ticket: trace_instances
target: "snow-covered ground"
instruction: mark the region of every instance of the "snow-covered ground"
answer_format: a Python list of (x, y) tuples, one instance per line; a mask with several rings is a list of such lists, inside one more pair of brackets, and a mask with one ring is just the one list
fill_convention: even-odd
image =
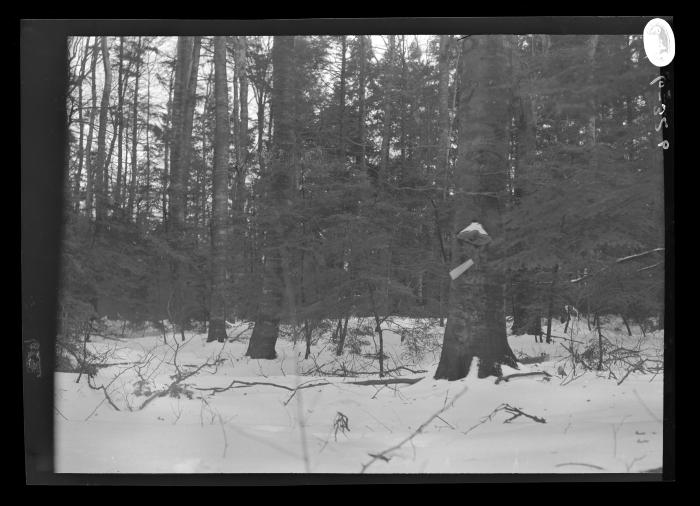
[[(347, 377), (326, 375), (342, 369), (364, 372), (378, 369), (377, 360), (364, 354), (377, 353), (370, 335), (363, 346), (336, 358), (327, 333), (313, 345), (311, 358), (304, 360), (304, 341), (278, 340), (276, 361), (252, 360), (244, 357), (250, 330), (228, 344), (205, 343), (206, 335), (190, 333), (178, 349), (170, 332), (167, 346), (156, 329), (118, 339), (94, 338), (87, 346), (113, 366), (100, 368), (91, 385), (105, 386), (115, 410), (100, 389), (89, 388), (84, 375), (78, 384), (76, 373), (55, 373), (55, 472), (88, 473), (262, 473), (268, 472), (379, 473), (539, 473), (640, 472), (662, 467), (663, 374), (633, 372), (623, 379), (625, 369), (616, 372), (617, 381), (609, 372), (574, 372), (561, 338), (551, 344), (534, 343), (534, 336), (508, 337), (516, 356), (545, 357), (545, 362), (525, 364), (517, 371), (505, 367), (504, 373), (547, 371), (551, 378), (536, 374), (496, 384), (494, 378), (478, 379), (472, 375), (460, 381), (433, 380), (443, 329), (435, 325), (425, 327), (430, 338), (411, 352), (411, 336), (401, 343), (399, 330), (427, 324), (399, 318), (385, 336), (386, 369), (407, 368), (389, 373), (391, 377), (424, 378), (414, 384), (358, 385), (350, 383), (378, 378), (378, 374)], [(663, 331), (629, 337), (621, 324), (613, 320), (604, 327), (604, 335), (617, 346), (641, 349), (642, 356), (660, 357), (663, 349)], [(218, 367), (207, 367), (180, 383), (174, 394), (155, 398), (139, 409), (152, 393), (171, 384), (176, 371), (173, 361), (176, 349), (176, 364), (182, 375), (218, 358)], [(582, 321), (571, 338), (584, 343), (597, 338)], [(516, 413), (497, 408), (506, 404), (546, 423), (522, 415), (504, 423)], [(564, 336), (563, 327), (557, 321), (552, 334)], [(230, 336), (240, 332), (231, 327)]]

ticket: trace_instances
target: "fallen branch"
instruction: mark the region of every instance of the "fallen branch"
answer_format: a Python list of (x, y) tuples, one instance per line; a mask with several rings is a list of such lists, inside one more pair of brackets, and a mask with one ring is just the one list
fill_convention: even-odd
[(517, 373), (505, 376), (501, 376), (496, 379), (495, 384), (499, 384), (501, 382), (507, 382), (514, 378), (520, 377), (533, 376), (542, 375), (547, 378), (551, 378), (551, 375), (545, 371), (536, 371), (538, 372)]
[(636, 364), (632, 365), (627, 371), (625, 374), (617, 383), (618, 386), (622, 384), (625, 380), (632, 372), (639, 371), (643, 373), (644, 373), (644, 364), (647, 360), (641, 360)]
[(504, 403), (495, 408), (492, 412), (481, 419), (478, 423), (471, 427), (466, 431), (462, 432), (466, 435), (467, 434), (477, 427), (489, 421), (491, 421), (496, 414), (501, 411), (505, 411), (512, 415), (509, 419), (505, 420), (504, 423), (509, 423), (520, 416), (524, 416), (531, 419), (536, 422), (541, 423), (546, 423), (546, 419), (528, 414), (519, 409), (508, 404)]
[(377, 454), (368, 454), (372, 459), (368, 462), (362, 465), (360, 473), (364, 473), (368, 467), (378, 460), (383, 460), (388, 462), (391, 457), (387, 457), (387, 454), (398, 449), (406, 443), (410, 441), (419, 434), (436, 418), (453, 406), (457, 399), (459, 399), (468, 390), (465, 388), (460, 392), (454, 396), (450, 402), (445, 404), (442, 408), (424, 422), (412, 433), (397, 444)]
[[(91, 382), (91, 378), (88, 376), (88, 382), (87, 382), (89, 387), (94, 390), (102, 390), (106, 399), (109, 403), (116, 411), (120, 411), (120, 410), (110, 397), (106, 386), (102, 385), (98, 387), (93, 385)], [(114, 380), (108, 384), (111, 385), (114, 381)]]
[(418, 378), (399, 378), (383, 379), (367, 380), (352, 382), (343, 382), (343, 384), (364, 385), (380, 385), (403, 384), (414, 384), (418, 382), (424, 378), (422, 377)]
[[(322, 366), (318, 366), (302, 374), (309, 375), (318, 372), (325, 376), (348, 377), (355, 377), (365, 375), (377, 375), (379, 371), (359, 371), (348, 369), (344, 367), (330, 371), (323, 371)], [(406, 366), (402, 366), (391, 369), (385, 370), (383, 374), (388, 374), (403, 370), (407, 371), (414, 374), (425, 373), (427, 370), (418, 369), (414, 370)]]
[(98, 364), (93, 364), (94, 367), (99, 368), (103, 368), (115, 366), (130, 365), (134, 364), (132, 363), (134, 362), (117, 362), (113, 363), (105, 363), (101, 364), (97, 363)]
[(585, 344), (583, 345), (587, 344), (581, 341), (575, 340), (569, 337), (566, 337), (554, 335), (550, 335), (551, 338), (561, 339), (564, 340), (580, 344)]
[(509, 419), (505, 420), (504, 423), (509, 423), (516, 418), (520, 416), (524, 416), (533, 420), (538, 423), (546, 423), (546, 420), (543, 418), (528, 414), (519, 409), (508, 404), (505, 404), (503, 409), (507, 412), (512, 415)]
[(215, 367), (215, 372), (222, 360), (221, 357), (225, 344), (222, 346), (213, 362), (207, 361), (195, 369), (184, 374), (180, 369), (177, 363), (177, 355), (181, 347), (175, 339), (176, 346), (174, 350), (173, 361), (172, 365), (175, 367), (176, 371), (175, 379), (168, 387), (153, 393), (142, 403), (138, 409), (142, 410), (151, 402), (156, 398), (165, 396), (175, 391), (177, 386), (186, 380), (196, 375), (202, 370), (207, 367)]
[[(293, 393), (285, 403), (286, 405), (296, 392), (303, 389), (329, 385), (358, 385), (362, 386), (373, 385), (410, 384), (414, 384), (424, 378), (420, 378), (396, 378), (368, 380), (349, 382), (334, 382), (322, 381), (310, 384), (302, 384), (296, 387), (291, 387), (269, 382), (250, 382), (239, 380), (232, 380), (226, 387), (191, 387), (195, 390), (204, 391), (209, 391), (213, 394), (223, 392), (233, 388), (245, 388), (255, 386), (268, 386), (283, 389)], [(160, 396), (164, 396), (167, 391), (159, 392)], [(158, 396), (158, 394), (154, 394), (152, 397)]]
[[(243, 388), (255, 386), (269, 386), (287, 390), (288, 391), (294, 392), (300, 389), (326, 385), (330, 382), (321, 382), (314, 384), (300, 386), (296, 388), (269, 382), (249, 382), (238, 380), (233, 380), (225, 387), (206, 387), (202, 388), (198, 387), (193, 387), (193, 389), (203, 391), (210, 391), (213, 393), (220, 393), (233, 388)], [(234, 385), (240, 385), (238, 387)]]

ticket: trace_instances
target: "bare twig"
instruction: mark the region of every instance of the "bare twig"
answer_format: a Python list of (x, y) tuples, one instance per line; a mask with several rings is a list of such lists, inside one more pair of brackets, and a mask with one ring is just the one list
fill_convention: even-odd
[(507, 382), (513, 378), (522, 377), (542, 375), (546, 378), (551, 378), (551, 375), (545, 371), (535, 371), (537, 372), (517, 373), (505, 376), (500, 376), (495, 380), (495, 384), (499, 384), (501, 382)]
[[(181, 383), (197, 374), (206, 367), (214, 367), (216, 369), (223, 359), (221, 357), (224, 347), (226, 343), (223, 344), (213, 362), (208, 360), (193, 370), (185, 373), (182, 372), (177, 364), (177, 353), (181, 347), (175, 339), (176, 347), (174, 351), (173, 364), (177, 371), (173, 382), (167, 387), (157, 391), (152, 394), (140, 405), (139, 410), (143, 409), (157, 397), (163, 397), (175, 391), (175, 388)], [(201, 390), (208, 390), (206, 389), (198, 389)]]
[(391, 452), (398, 449), (406, 443), (410, 441), (424, 430), (432, 421), (454, 405), (455, 402), (469, 389), (465, 387), (461, 392), (454, 396), (450, 402), (446, 403), (443, 407), (424, 422), (412, 433), (397, 444), (377, 454), (369, 454), (372, 458), (368, 463), (363, 464), (360, 472), (364, 473), (368, 467), (378, 460), (383, 460), (388, 462), (390, 458), (386, 455)]
[(492, 420), (495, 415), (499, 412), (504, 411), (512, 415), (512, 416), (504, 421), (504, 423), (509, 423), (520, 416), (524, 416), (531, 419), (536, 422), (541, 423), (546, 423), (546, 419), (536, 416), (527, 414), (520, 409), (512, 406), (506, 403), (503, 403), (496, 408), (489, 414), (484, 417), (476, 424), (463, 433), (467, 434), (477, 427), (487, 422)]

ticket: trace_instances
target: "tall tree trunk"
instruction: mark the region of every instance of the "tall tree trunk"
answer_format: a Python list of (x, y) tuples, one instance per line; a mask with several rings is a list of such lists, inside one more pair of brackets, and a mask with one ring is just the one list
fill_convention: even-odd
[(365, 117), (366, 113), (365, 109), (366, 77), (366, 39), (364, 35), (359, 36), (359, 65), (358, 88), (358, 137), (359, 144), (357, 165), (358, 164), (362, 173), (366, 173), (366, 164)]
[(77, 214), (80, 208), (80, 194), (81, 180), (84, 162), (84, 131), (83, 98), (82, 86), (85, 75), (85, 69), (89, 51), (90, 37), (87, 37), (84, 52), (81, 61), (78, 90), (78, 103), (79, 125), (79, 139), (77, 156), (78, 160), (78, 168), (74, 177), (74, 195), (73, 202), (74, 210)]
[[(173, 93), (170, 168), (170, 206), (168, 227), (172, 246), (176, 251), (182, 250), (184, 246), (184, 234), (186, 209), (186, 183), (189, 170), (189, 160), (193, 113), (190, 116), (190, 98), (194, 91), (190, 89), (192, 82), (196, 82), (198, 68), (193, 57), (199, 57), (199, 37), (179, 37), (178, 41), (176, 70)], [(183, 278), (185, 274), (185, 269), (180, 260), (174, 259), (171, 264), (173, 288), (171, 308), (175, 311), (172, 317), (179, 328), (182, 340), (185, 340), (184, 327), (187, 316), (185, 312)]]
[(92, 50), (91, 67), (91, 108), (86, 145), (86, 161), (85, 166), (87, 182), (86, 183), (86, 214), (90, 219), (92, 218), (94, 201), (94, 166), (92, 152), (94, 129), (97, 111), (97, 99), (96, 70), (98, 55), (98, 39), (96, 36)]
[(347, 327), (349, 318), (346, 314), (342, 327), (341, 326), (341, 319), (338, 320), (338, 342), (336, 350), (336, 356), (340, 356), (342, 355), (346, 337), (347, 333)]
[[(459, 115), (459, 154), (456, 169), (459, 189), (471, 191), (469, 195), (463, 193), (458, 196), (454, 232), (458, 232), (472, 221), (478, 221), (495, 242), (502, 236), (501, 210), (498, 195), (505, 189), (507, 140), (505, 131), (507, 111), (507, 98), (504, 94), (504, 79), (501, 70), (504, 66), (504, 41), (502, 36), (487, 36), (475, 35), (463, 40), (462, 90), (460, 94)], [(478, 377), (501, 375), (501, 364), (517, 367), (516, 359), (507, 341), (504, 305), (504, 278), (500, 268), (494, 262), (497, 253), (491, 245), (477, 246), (462, 240), (454, 233), (452, 262), (455, 267), (471, 258), (474, 263), (471, 269), (450, 283), (448, 321), (445, 331), (442, 352), (435, 378), (453, 380), (463, 378), (468, 374), (474, 358), (478, 358)], [(471, 90), (464, 89), (469, 82), (473, 83)]]
[(212, 218), (211, 235), (211, 294), (209, 328), (207, 342), (215, 341), (224, 342), (227, 338), (225, 325), (226, 313), (225, 303), (227, 222), (228, 212), (228, 200), (227, 189), (229, 161), (229, 139), (228, 92), (226, 70), (226, 50), (225, 37), (217, 35), (214, 39), (214, 64), (215, 80), (214, 84), (215, 104), (214, 162), (212, 181), (213, 193)]
[(338, 120), (339, 124), (338, 143), (338, 154), (343, 162), (344, 164), (345, 152), (345, 133), (344, 131), (345, 115), (346, 75), (346, 47), (347, 45), (346, 36), (341, 36), (341, 63), (339, 89), (339, 116)]
[(98, 133), (97, 146), (98, 150), (95, 163), (96, 167), (94, 187), (95, 193), (95, 205), (96, 213), (95, 234), (98, 236), (103, 226), (105, 218), (106, 196), (105, 188), (106, 176), (106, 131), (108, 118), (109, 102), (112, 80), (112, 75), (109, 54), (109, 50), (106, 36), (101, 36), (101, 45), (104, 73), (103, 92), (100, 107), (99, 126)]
[(192, 133), (193, 127), (194, 111), (196, 104), (196, 98), (197, 80), (202, 37), (198, 36), (194, 38), (192, 51), (191, 68), (188, 76), (188, 80), (182, 131), (183, 144), (181, 150), (181, 160), (183, 179), (183, 190), (185, 194), (183, 210), (183, 224), (186, 212), (187, 204), (186, 196), (187, 194), (187, 175), (191, 171), (192, 155)]
[(124, 79), (123, 72), (124, 50), (124, 37), (120, 37), (119, 54), (118, 83), (118, 93), (117, 118), (118, 125), (117, 134), (117, 173), (116, 184), (114, 192), (114, 205), (116, 210), (121, 210), (121, 183), (123, 167), (123, 131), (124, 117), (123, 110), (124, 88), (123, 84), (128, 79)]
[(240, 159), (240, 151), (239, 147), (240, 139), (240, 124), (239, 103), (240, 99), (238, 73), (239, 75), (238, 46), (237, 37), (233, 37), (234, 41), (233, 56), (234, 63), (232, 73), (233, 95), (232, 93), (233, 110), (230, 119), (230, 123), (232, 130), (232, 138), (234, 149), (234, 153), (235, 168), (239, 167)]
[(239, 130), (237, 140), (236, 151), (237, 165), (234, 196), (233, 200), (237, 215), (236, 220), (237, 224), (241, 225), (243, 221), (243, 216), (245, 201), (245, 180), (247, 173), (248, 153), (249, 145), (248, 124), (249, 120), (248, 103), (247, 50), (247, 36), (239, 36), (236, 41), (235, 58), (238, 77), (239, 109)]
[(264, 173), (265, 169), (265, 161), (263, 157), (264, 143), (265, 112), (265, 105), (266, 101), (265, 99), (264, 84), (260, 82), (260, 86), (257, 97), (257, 157), (261, 172)]
[[(127, 220), (132, 222), (134, 210), (136, 187), (138, 179), (138, 158), (137, 154), (138, 140), (138, 102), (139, 92), (140, 70), (140, 60), (141, 38), (139, 36), (137, 48), (137, 60), (134, 78), (134, 90), (132, 114), (132, 126), (131, 177), (129, 188), (127, 211)], [(138, 215), (138, 208), (136, 212)]]
[(211, 83), (213, 82), (214, 68), (213, 66), (207, 79), (203, 110), (201, 117), (201, 122), (202, 162), (201, 167), (197, 172), (197, 190), (194, 205), (194, 226), (199, 229), (199, 222), (201, 218), (203, 228), (206, 220), (206, 194), (205, 196), (206, 181), (207, 159), (209, 150), (207, 144), (207, 115), (210, 109), (211, 89)]
[(146, 137), (145, 141), (146, 157), (146, 177), (145, 198), (146, 202), (145, 215), (145, 220), (148, 221), (150, 217), (151, 203), (151, 172), (150, 149), (150, 106), (151, 100), (150, 81), (151, 77), (150, 68), (150, 56), (147, 65), (147, 92), (146, 115)]
[(193, 37), (179, 37), (177, 45), (177, 59), (173, 89), (171, 124), (171, 134), (169, 139), (170, 151), (170, 163), (169, 228), (177, 237), (184, 227), (185, 215), (185, 194), (184, 181), (185, 177), (181, 154), (185, 142), (183, 134), (183, 124), (185, 104), (188, 90), (189, 76), (192, 64)]
[(387, 181), (388, 175), (388, 166), (390, 157), (392, 113), (392, 101), (394, 97), (393, 87), (394, 71), (395, 36), (389, 34), (389, 43), (385, 58), (384, 80), (383, 113), (382, 139), (381, 146), (379, 168), (375, 185), (376, 192), (384, 186)]
[[(437, 174), (443, 176), (443, 202), (447, 201), (449, 159), (451, 139), (449, 108), (449, 52), (451, 41), (451, 36), (441, 34), (440, 38), (438, 94), (438, 126), (439, 134), (437, 156)], [(440, 326), (444, 326), (444, 315), (443, 311), (447, 280), (445, 275), (441, 275), (439, 289), (439, 316)], [(437, 207), (435, 208), (436, 218), (436, 224), (439, 228)], [(442, 248), (442, 232), (438, 229), (439, 238)], [(447, 259), (443, 250), (443, 260)]]
[[(596, 130), (597, 132), (596, 122), (598, 111), (597, 102), (594, 94), (589, 102), (589, 145), (591, 150), (590, 157), (590, 161), (592, 172), (595, 172), (598, 168), (598, 160), (596, 152)], [(589, 75), (589, 81), (594, 84), (595, 80), (595, 57), (599, 39), (599, 35), (594, 35), (589, 39), (588, 48), (588, 54), (589, 64), (591, 67), (591, 71)], [(590, 176), (595, 178), (595, 175)]]
[[(105, 193), (106, 201), (112, 208), (113, 200), (113, 195), (110, 200), (110, 193), (113, 193), (113, 181), (112, 183), (113, 170), (109, 170), (112, 166), (112, 157), (114, 153), (114, 148), (117, 140), (117, 136), (113, 134), (111, 137), (109, 149), (107, 153), (105, 164), (106, 168), (105, 179)], [(116, 133), (118, 121), (117, 115), (113, 112), (112, 115), (112, 131)]]
[(293, 36), (275, 36), (272, 49), (273, 85), (271, 100), (271, 120), (274, 124), (274, 136), (272, 140), (272, 153), (269, 190), (266, 199), (267, 220), (264, 224), (266, 232), (262, 286), (262, 295), (254, 328), (246, 355), (258, 359), (274, 359), (276, 355), (275, 346), (279, 332), (279, 325), (282, 309), (284, 280), (282, 271), (283, 239), (290, 226), (285, 210), (294, 162), (293, 158), (295, 142), (294, 121), (294, 88), (292, 67), (295, 54), (294, 46), (295, 40)]
[(449, 35), (440, 35), (439, 72), (438, 95), (438, 123), (439, 135), (437, 165), (437, 173), (443, 176), (445, 182), (443, 190), (443, 200), (446, 200), (447, 192), (447, 178), (450, 147), (450, 128), (449, 105), (449, 53), (451, 38)]
[(164, 164), (162, 182), (162, 223), (165, 227), (168, 223), (168, 197), (170, 176), (169, 174), (172, 131), (172, 107), (175, 69), (170, 75), (169, 86), (169, 90), (167, 106), (167, 117), (163, 135), (164, 145)]
[[(533, 193), (531, 161), (524, 161), (528, 157), (532, 159), (536, 152), (536, 142), (537, 112), (535, 98), (518, 94), (513, 97), (512, 106), (513, 124), (511, 129), (512, 155), (511, 177), (512, 185), (512, 205), (516, 207), (522, 204), (522, 199)], [(531, 334), (542, 340), (541, 316), (541, 310), (537, 300), (537, 286), (533, 279), (534, 273), (524, 268), (512, 273), (513, 317), (513, 323), (511, 330), (512, 335)]]
[(397, 88), (401, 90), (399, 94), (399, 129), (400, 135), (399, 139), (400, 161), (400, 170), (398, 177), (400, 182), (404, 181), (407, 176), (407, 136), (406, 119), (408, 104), (409, 102), (406, 97), (407, 87), (407, 70), (405, 52), (405, 35), (401, 35), (401, 50), (400, 54), (401, 64), (401, 77), (400, 82)]

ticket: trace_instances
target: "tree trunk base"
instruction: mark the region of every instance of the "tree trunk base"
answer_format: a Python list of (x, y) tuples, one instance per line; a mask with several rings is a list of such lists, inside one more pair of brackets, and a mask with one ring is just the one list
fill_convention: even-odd
[(212, 342), (216, 341), (221, 342), (225, 342), (228, 337), (226, 333), (225, 323), (224, 320), (220, 320), (213, 320), (209, 322), (208, 336), (206, 342)]
[(272, 360), (277, 358), (275, 347), (279, 332), (279, 320), (265, 319), (257, 319), (246, 354), (246, 356), (255, 359), (263, 359)]

